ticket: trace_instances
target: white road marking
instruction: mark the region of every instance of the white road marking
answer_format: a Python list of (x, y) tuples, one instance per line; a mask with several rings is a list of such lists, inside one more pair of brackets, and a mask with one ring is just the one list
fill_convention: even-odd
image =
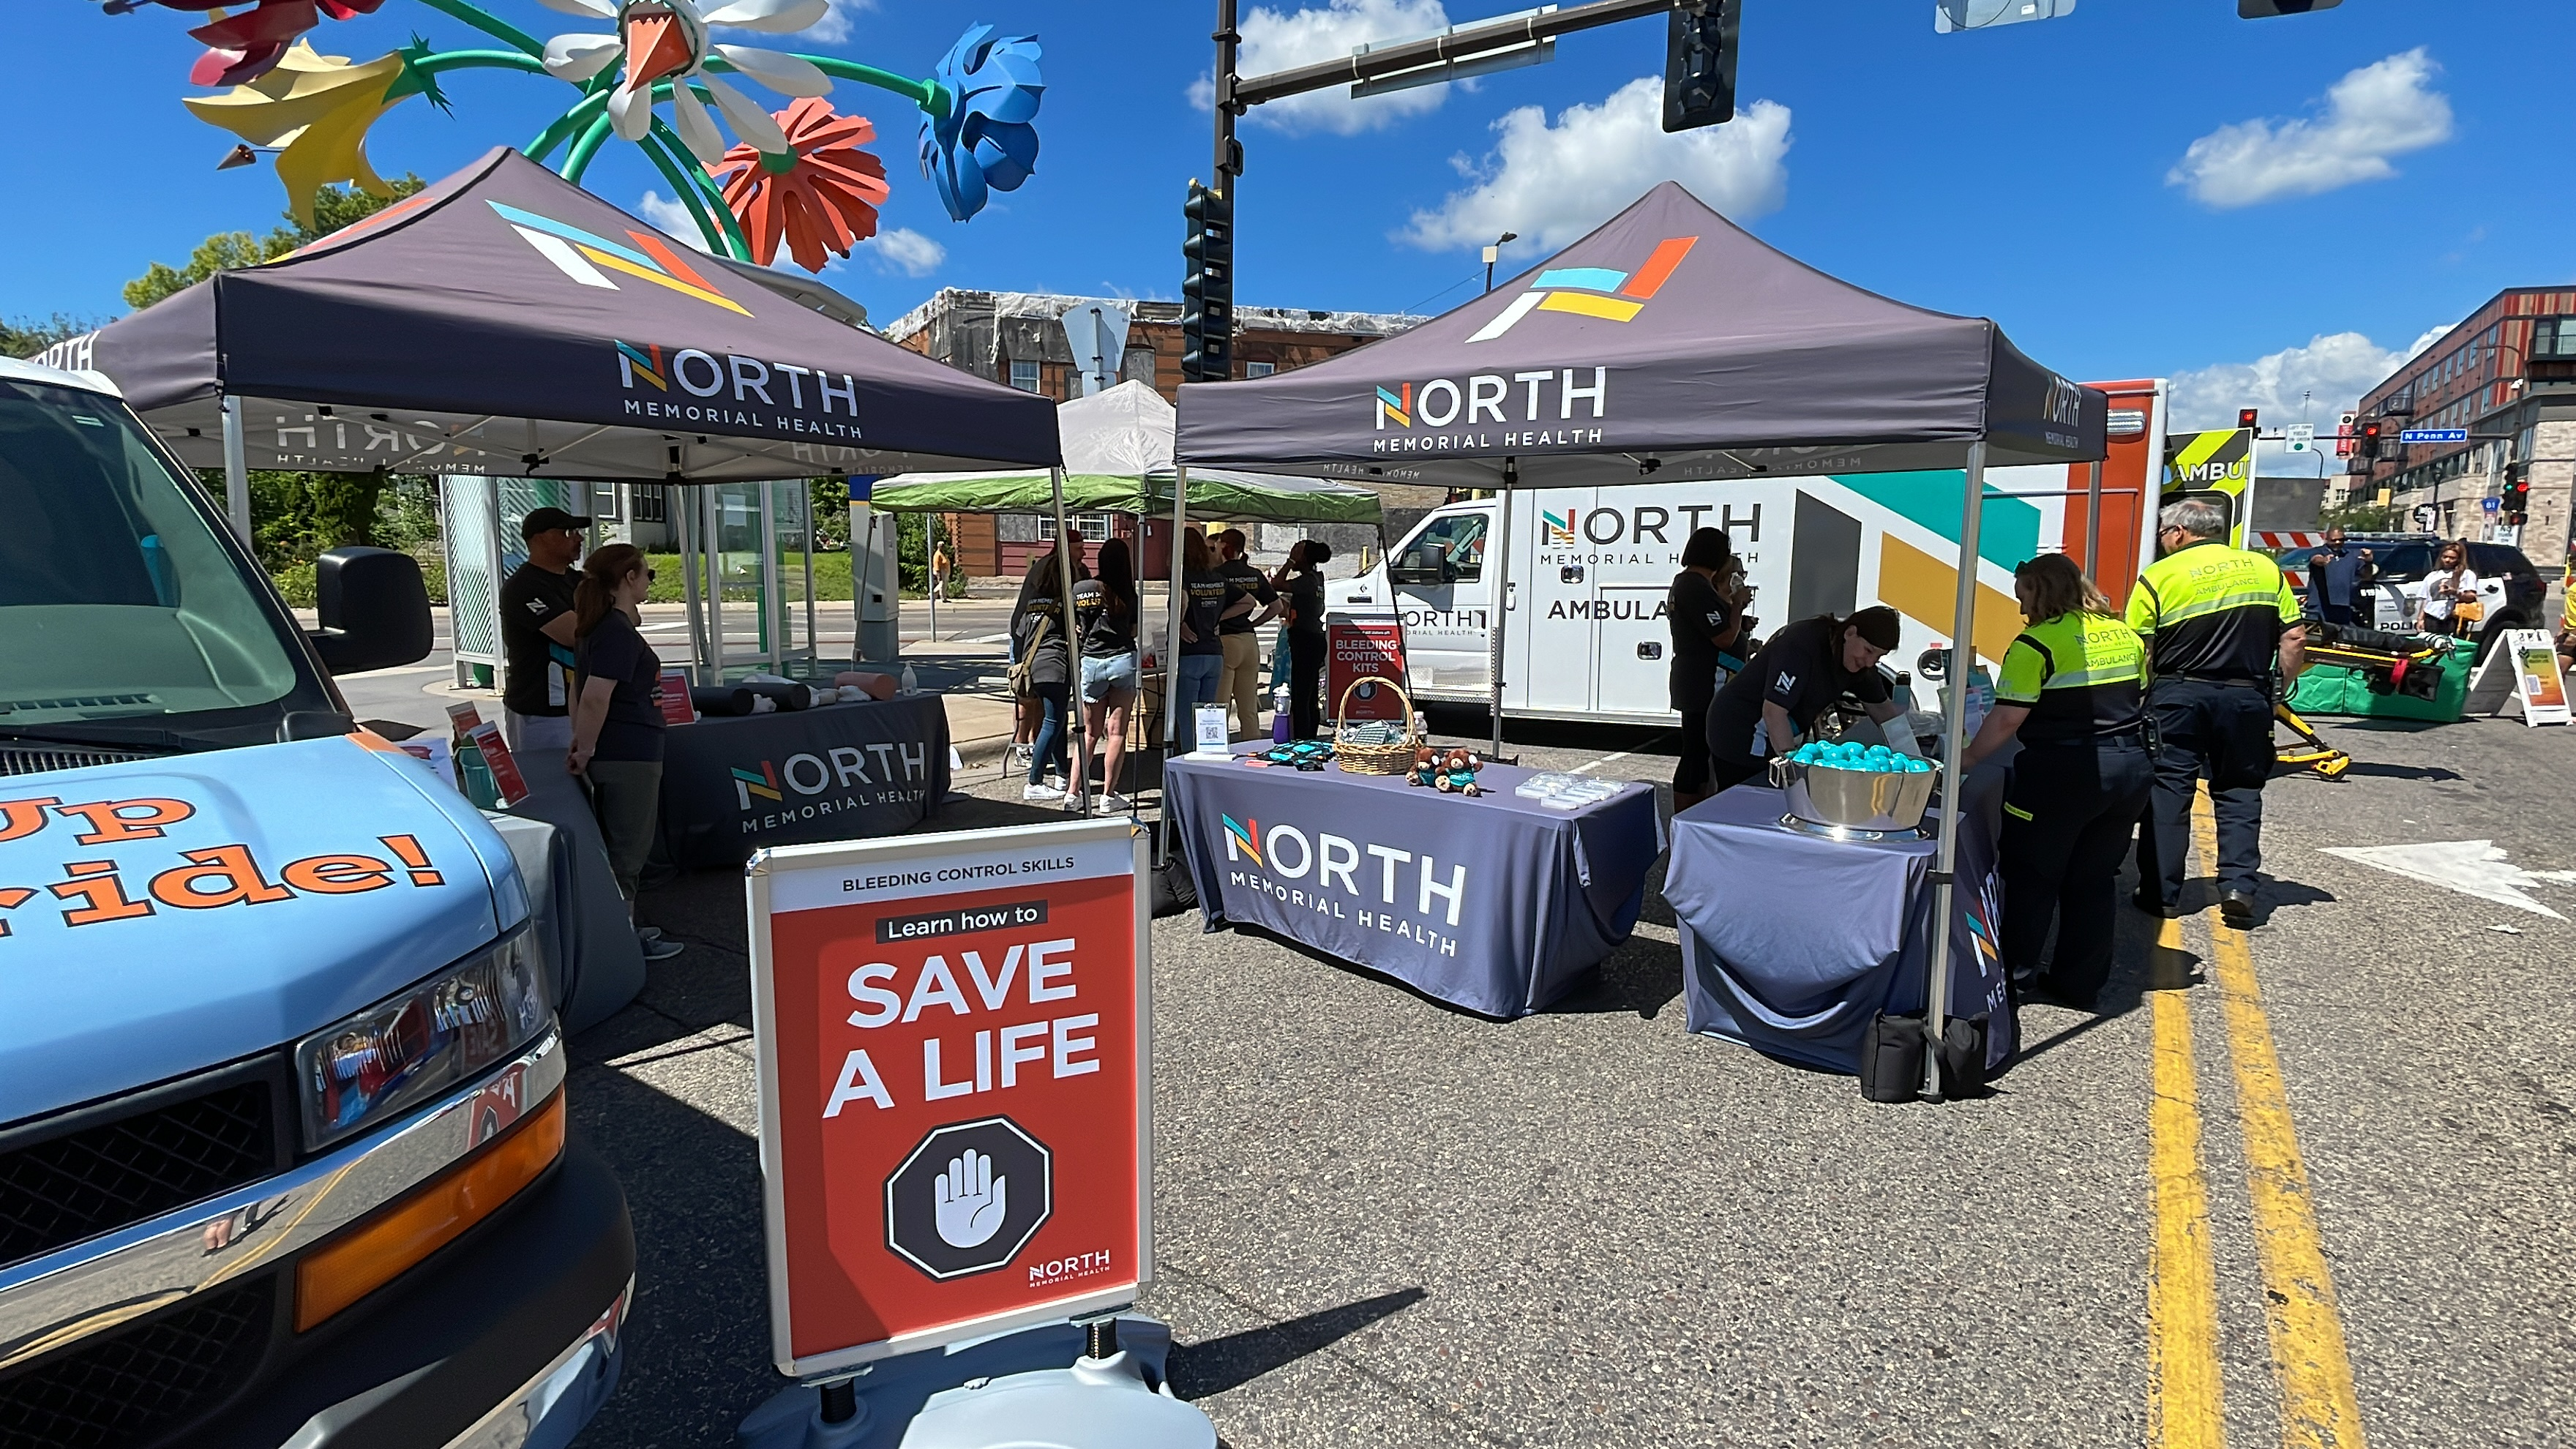
[(1588, 764), (1574, 768), (1570, 773), (1583, 774), (1627, 758), (1642, 752), (1649, 746), (1660, 742), (1666, 736), (1658, 735), (1645, 742), (1633, 750), (1617, 752), (1603, 757)]
[(2562, 920), (2567, 918), (2525, 893), (2527, 888), (2543, 883), (2576, 883), (2576, 871), (2529, 871), (2508, 862), (2505, 850), (2484, 839), (2370, 847), (2327, 847), (2322, 852), (2486, 900)]

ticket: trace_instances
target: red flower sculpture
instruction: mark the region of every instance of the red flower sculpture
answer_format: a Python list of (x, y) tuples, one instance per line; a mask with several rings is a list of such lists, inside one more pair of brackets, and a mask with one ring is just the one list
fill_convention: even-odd
[(867, 117), (836, 114), (822, 98), (803, 98), (776, 115), (790, 147), (784, 157), (768, 157), (749, 144), (736, 144), (713, 171), (724, 180), (723, 199), (741, 224), (758, 263), (772, 265), (783, 235), (800, 267), (818, 274), (827, 263), (827, 253), (848, 257), (853, 243), (877, 234), (879, 206), (889, 194), (882, 162), (859, 146), (873, 139), (874, 129)]
[[(338, 21), (375, 12), (384, 0), (258, 0), (255, 6), (187, 32), (210, 47), (190, 71), (191, 83), (207, 87), (243, 84), (271, 71), (297, 38), (317, 25), (322, 15)], [(201, 12), (219, 8), (231, 0), (157, 0), (164, 8)], [(129, 4), (109, 6), (112, 11), (134, 8)]]

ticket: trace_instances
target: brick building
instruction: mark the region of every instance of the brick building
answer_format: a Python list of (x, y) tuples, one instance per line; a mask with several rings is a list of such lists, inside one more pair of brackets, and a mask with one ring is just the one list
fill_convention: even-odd
[[(2522, 551), (2546, 572), (2569, 556), (2571, 492), (2576, 492), (2576, 287), (2511, 289), (2501, 292), (2363, 396), (2360, 417), (2386, 420), (2389, 443), (2375, 463), (2354, 458), (2351, 497), (2361, 503), (2384, 498), (2406, 516), (2419, 504), (2438, 510), (2437, 532), (2449, 537), (2488, 537), (2483, 499), (2499, 495), (2509, 479), (2529, 479), (2528, 519), (2519, 536)], [(2463, 443), (2398, 445), (2393, 436), (2402, 429), (2466, 428), (2471, 439)]]
[[(1080, 378), (1060, 318), (1070, 309), (1096, 300), (1125, 309), (1131, 318), (1120, 376), (1149, 383), (1166, 399), (1176, 401), (1182, 378), (1181, 303), (945, 289), (884, 329), (890, 341), (987, 379), (1060, 400), (1080, 395)], [(1237, 307), (1233, 362), (1238, 378), (1258, 377), (1323, 360), (1427, 320), (1413, 315)], [(948, 515), (943, 528), (962, 573), (971, 577), (1016, 576), (1054, 531), (1052, 517), (1021, 515)], [(1113, 536), (1126, 537), (1134, 547), (1135, 522), (1125, 515), (1091, 514), (1071, 520), (1076, 533), (1091, 543)]]

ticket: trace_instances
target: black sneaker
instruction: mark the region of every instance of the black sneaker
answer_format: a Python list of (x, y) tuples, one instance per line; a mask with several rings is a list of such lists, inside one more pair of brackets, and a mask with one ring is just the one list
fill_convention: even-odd
[(2242, 931), (2248, 931), (2255, 928), (2256, 920), (2254, 901), (2250, 894), (2238, 891), (2222, 892), (2219, 904), (2221, 920), (2228, 927)]

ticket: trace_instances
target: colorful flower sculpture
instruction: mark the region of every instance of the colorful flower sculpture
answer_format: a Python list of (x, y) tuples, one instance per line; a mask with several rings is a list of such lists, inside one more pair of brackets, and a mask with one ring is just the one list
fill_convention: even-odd
[(546, 44), (544, 62), (549, 74), (583, 85), (622, 58), (625, 67), (607, 105), (615, 133), (631, 142), (643, 139), (651, 129), (656, 82), (668, 81), (678, 133), (692, 154), (709, 167), (721, 161), (727, 148), (696, 93), (703, 88), (741, 137), (763, 152), (784, 153), (788, 144), (768, 112), (736, 88), (704, 69), (710, 55), (721, 57), (734, 70), (784, 94), (797, 97), (828, 96), (833, 82), (814, 62), (795, 55), (742, 46), (708, 44), (708, 26), (728, 26), (778, 33), (802, 30), (824, 17), (828, 0), (727, 0), (702, 14), (692, 0), (545, 0), (552, 9), (617, 21), (617, 34), (559, 34)]
[[(278, 149), (278, 169), (296, 216), (309, 220), (320, 186), (343, 181), (388, 195), (365, 152), (366, 131), (394, 105), (416, 93), (445, 108), (438, 77), (458, 69), (509, 69), (553, 75), (580, 94), (524, 151), (577, 182), (609, 135), (635, 143), (679, 192), (711, 251), (769, 263), (783, 239), (800, 265), (814, 271), (876, 231), (877, 208), (889, 194), (881, 161), (858, 147), (875, 133), (866, 118), (835, 113), (823, 100), (842, 79), (893, 91), (919, 106), (921, 166), (951, 218), (966, 221), (985, 207), (991, 192), (1017, 190), (1033, 172), (1038, 150), (1034, 121), (1044, 89), (1035, 37), (997, 37), (992, 26), (974, 26), (951, 48), (932, 78), (915, 80), (851, 60), (710, 42), (711, 27), (784, 34), (806, 29), (827, 15), (831, 0), (540, 0), (552, 9), (613, 24), (609, 33), (573, 32), (541, 41), (467, 0), (419, 1), (504, 43), (506, 49), (437, 50), (421, 39), (368, 63), (319, 55), (299, 38), (325, 18), (344, 20), (377, 12), (385, 0), (252, 0), (248, 8), (226, 14), (222, 0), (103, 0), (107, 13), (132, 13), (148, 5), (214, 15), (189, 34), (212, 47), (190, 73), (196, 84), (232, 89), (186, 101), (193, 113), (257, 146)], [(773, 115), (727, 79), (743, 76), (797, 101)], [(742, 143), (731, 148), (707, 108), (710, 101)], [(719, 188), (710, 167), (731, 178)]]
[(201, 119), (239, 135), (251, 145), (281, 147), (276, 166), (296, 219), (311, 226), (318, 190), (328, 182), (349, 181), (381, 197), (392, 193), (373, 169), (365, 153), (366, 130), (400, 98), (387, 92), (404, 71), (403, 56), (398, 52), (358, 66), (344, 58), (320, 56), (306, 42), (298, 41), (263, 76), (219, 96), (186, 98), (184, 104)]
[(1041, 49), (1033, 37), (996, 38), (993, 26), (971, 27), (940, 63), (936, 80), (956, 98), (946, 114), (924, 114), (919, 137), (921, 164), (953, 220), (964, 221), (983, 209), (990, 190), (1015, 191), (1033, 172), (1039, 145), (1033, 122), (1042, 98)]
[(863, 116), (837, 114), (821, 99), (801, 99), (775, 117), (789, 146), (784, 157), (746, 145), (734, 146), (714, 172), (725, 179), (723, 200), (745, 227), (754, 262), (772, 265), (783, 236), (799, 266), (819, 273), (832, 253), (846, 258), (855, 242), (877, 234), (878, 208), (890, 194), (881, 160), (859, 147), (874, 137), (874, 126)]
[[(338, 21), (376, 11), (384, 0), (256, 0), (252, 8), (218, 18), (188, 33), (211, 48), (191, 69), (190, 82), (201, 86), (232, 85), (256, 79), (276, 67), (296, 38), (315, 27), (323, 15)], [(151, 2), (173, 10), (203, 12), (219, 10), (227, 0), (112, 0), (103, 8), (109, 13), (124, 13)]]

